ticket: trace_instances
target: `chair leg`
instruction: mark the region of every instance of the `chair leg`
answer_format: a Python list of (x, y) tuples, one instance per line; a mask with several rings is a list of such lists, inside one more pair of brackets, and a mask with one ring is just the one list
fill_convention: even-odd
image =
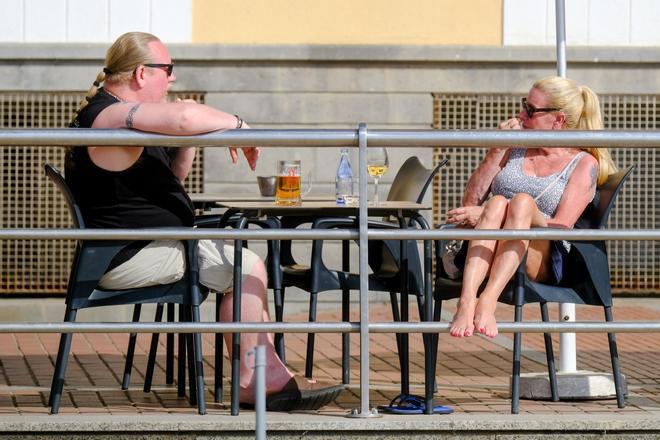
[[(433, 376), (433, 391), (434, 393), (438, 392), (437, 373), (437, 366), (439, 343), (439, 333), (434, 333), (431, 340), (431, 345), (430, 352), (433, 357), (431, 364), (431, 369)], [(442, 300), (436, 300), (433, 315), (433, 322), (440, 322), (441, 316), (442, 304)]]
[[(150, 392), (152, 383), (155, 366), (157, 352), (159, 339), (159, 333), (153, 333), (152, 335), (149, 354), (148, 359), (143, 390), (145, 393)], [(160, 322), (162, 321), (164, 305), (163, 303), (158, 303), (156, 307), (156, 312), (154, 320), (156, 322)]]
[[(72, 333), (63, 333), (61, 336), (58, 351), (55, 368), (51, 385), (51, 389), (48, 403), (51, 408), (51, 414), (57, 414), (59, 411), (64, 382), (73, 335)], [(64, 322), (74, 322), (76, 317), (76, 310), (68, 310), (65, 314)]]
[[(546, 353), (547, 364), (551, 394), (551, 400), (555, 402), (559, 401), (558, 387), (554, 357), (552, 337), (550, 333), (544, 333), (544, 338)], [(540, 304), (542, 320), (544, 322), (549, 322), (549, 317), (548, 313), (547, 302), (541, 302)]]
[[(623, 379), (621, 374), (620, 365), (616, 340), (614, 333), (608, 333), (608, 340), (613, 373), (613, 377), (615, 384), (615, 388), (617, 399), (617, 404), (618, 408), (623, 408), (625, 407), (623, 383)], [(606, 321), (609, 322), (613, 320), (611, 306), (605, 306), (604, 308)]]
[[(136, 345), (137, 333), (131, 333), (129, 337), (129, 343), (127, 351), (124, 373), (123, 374), (123, 379), (121, 389), (125, 390), (129, 389), (132, 368), (133, 364), (135, 347)], [(135, 304), (134, 309), (132, 320), (134, 322), (139, 322), (141, 309), (141, 304)]]
[[(189, 397), (189, 402), (191, 406), (197, 405), (197, 390), (195, 356), (195, 344), (193, 334), (189, 333), (186, 336), (186, 354), (188, 362)], [(192, 322), (192, 315), (191, 306), (185, 306), (186, 322)]]
[[(391, 306), (393, 321), (396, 322), (401, 322), (401, 319), (399, 305), (397, 294), (396, 292), (390, 292), (390, 298)], [(395, 339), (397, 347), (397, 352), (399, 359), (401, 365), (401, 352), (402, 348), (401, 343), (401, 333), (395, 333)]]
[[(310, 378), (312, 377), (313, 369), (315, 334), (313, 333), (308, 333), (307, 342), (306, 362), (305, 369), (305, 377)], [(316, 322), (317, 302), (317, 292), (310, 292), (309, 317), (309, 322)]]
[[(280, 258), (279, 241), (271, 240), (268, 243), (268, 251), (270, 271), (270, 276), (273, 287), (274, 298), (275, 318), (276, 322), (283, 322), (283, 312), (284, 290), (282, 283), (282, 274), (280, 264)], [(275, 333), (274, 338), (274, 344), (278, 356), (283, 363), (286, 363), (284, 335), (281, 333)]]
[[(214, 395), (214, 401), (217, 403), (221, 402), (223, 398), (223, 335), (220, 333), (215, 333), (215, 360)], [(222, 297), (221, 295), (216, 295), (216, 322), (220, 322), (220, 312)]]
[[(342, 384), (349, 384), (350, 380), (350, 333), (342, 333)], [(342, 289), (342, 322), (350, 322), (350, 289)], [(350, 241), (344, 240), (342, 243), (342, 271), (346, 272), (350, 272)]]
[[(167, 333), (166, 340), (166, 370), (165, 374), (166, 378), (166, 384), (171, 386), (174, 382), (174, 333)], [(175, 305), (172, 303), (167, 304), (167, 321), (170, 323), (174, 322), (174, 309)]]
[[(342, 384), (350, 384), (350, 333), (342, 333)], [(346, 289), (342, 289), (342, 322), (350, 322), (350, 290)]]
[[(521, 355), (521, 343), (522, 333), (514, 333), (513, 356), (512, 381), (511, 390), (511, 414), (519, 414), (520, 385)], [(522, 314), (522, 306), (516, 304), (515, 309), (515, 322), (521, 322)]]
[[(178, 353), (177, 388), (177, 396), (184, 399), (186, 390), (186, 339), (185, 334), (181, 333), (178, 336)], [(183, 305), (179, 304), (178, 306), (179, 316), (179, 322), (185, 322), (185, 314)]]
[[(410, 394), (409, 364), (409, 337), (408, 333), (400, 333), (401, 341), (401, 349), (399, 353), (401, 374), (401, 393), (406, 394)], [(409, 322), (409, 299), (407, 293), (401, 293), (401, 322)]]
[[(202, 338), (201, 333), (193, 333), (193, 337), (195, 361), (196, 383), (197, 397), (198, 413), (202, 415), (206, 414), (205, 389), (203, 367)], [(196, 323), (200, 323), (200, 313), (198, 305), (192, 305), (192, 322)]]

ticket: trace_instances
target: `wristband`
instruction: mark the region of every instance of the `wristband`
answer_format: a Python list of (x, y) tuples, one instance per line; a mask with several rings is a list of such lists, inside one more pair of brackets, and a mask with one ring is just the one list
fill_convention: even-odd
[(237, 115), (233, 115), (236, 117), (237, 121), (235, 129), (239, 129), (242, 128), (243, 124), (243, 120)]

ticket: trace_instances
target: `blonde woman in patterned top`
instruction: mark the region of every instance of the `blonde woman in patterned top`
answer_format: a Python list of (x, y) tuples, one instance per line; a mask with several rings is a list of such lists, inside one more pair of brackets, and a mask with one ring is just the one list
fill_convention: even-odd
[[(462, 201), (462, 206), (448, 212), (448, 222), (464, 228), (487, 229), (528, 229), (532, 227), (547, 227), (572, 228), (586, 207), (593, 199), (597, 185), (603, 183), (616, 169), (606, 148), (544, 148), (492, 148), (469, 179)], [(493, 338), (498, 334), (495, 313), (498, 298), (527, 252), (526, 271), (531, 280), (555, 284), (561, 280), (564, 259), (569, 249), (566, 242), (541, 240), (471, 240), (468, 245), (463, 277), (462, 291), (450, 330), (452, 337), (470, 337), (475, 331)], [(601, 129), (602, 123), (598, 98), (592, 90), (571, 80), (559, 77), (548, 77), (536, 82), (522, 101), (522, 108), (517, 116), (499, 124), (499, 130), (536, 129), (540, 130)], [(478, 289), (486, 279), (485, 288), (477, 299)]]

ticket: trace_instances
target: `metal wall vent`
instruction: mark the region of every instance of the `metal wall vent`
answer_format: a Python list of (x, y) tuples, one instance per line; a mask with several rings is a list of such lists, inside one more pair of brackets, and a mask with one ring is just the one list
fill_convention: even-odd
[[(610, 217), (609, 227), (627, 229), (660, 228), (660, 208), (657, 202), (660, 191), (660, 153), (658, 149), (639, 148), (635, 149), (612, 149), (612, 156), (620, 168), (635, 164), (637, 168), (619, 196), (615, 208)], [(433, 94), (433, 120), (435, 129), (475, 129), (496, 128), (499, 122), (517, 114), (520, 108), (521, 95), (495, 94), (468, 95), (464, 94)], [(660, 291), (660, 242), (648, 241), (613, 241), (608, 244), (613, 288), (619, 292), (632, 292), (636, 293), (655, 292)], [(445, 158), (450, 160), (449, 166), (442, 169), (433, 185), (434, 209), (434, 224), (444, 224), (447, 210), (460, 205), (463, 191), (470, 174), (478, 164), (487, 149), (437, 147), (434, 151), (434, 163)], [(601, 102), (605, 128), (610, 129), (660, 129), (660, 95), (601, 95)]]
[[(0, 228), (66, 228), (72, 225), (64, 200), (43, 172), (43, 163), (51, 163), (63, 170), (64, 149), (60, 147), (24, 147), (0, 146)], [(42, 294), (65, 293), (74, 246), (73, 241), (17, 240), (1, 240), (0, 245), (0, 294)], [(68, 126), (69, 120), (84, 95), (80, 93), (34, 92), (0, 92), (0, 128), (59, 128)], [(186, 182), (187, 189), (192, 192), (203, 192), (203, 150), (199, 150), (192, 171)], [(171, 98), (189, 98), (204, 103), (204, 93), (173, 93)]]

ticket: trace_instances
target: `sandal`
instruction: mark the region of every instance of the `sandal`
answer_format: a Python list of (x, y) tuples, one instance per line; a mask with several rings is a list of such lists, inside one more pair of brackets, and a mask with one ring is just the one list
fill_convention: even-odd
[(281, 391), (267, 396), (266, 401), (266, 406), (267, 410), (272, 411), (284, 412), (306, 410), (316, 410), (334, 401), (345, 388), (344, 385), (331, 385), (319, 382), (315, 383), (311, 383), (302, 377), (294, 376), (285, 386)]
[[(425, 414), (425, 410), (426, 408), (424, 399), (420, 396), (414, 395), (400, 394), (393, 399), (388, 406), (383, 405), (376, 407), (382, 412), (394, 414)], [(433, 407), (433, 414), (448, 414), (453, 413), (453, 408), (442, 405), (437, 405)]]

